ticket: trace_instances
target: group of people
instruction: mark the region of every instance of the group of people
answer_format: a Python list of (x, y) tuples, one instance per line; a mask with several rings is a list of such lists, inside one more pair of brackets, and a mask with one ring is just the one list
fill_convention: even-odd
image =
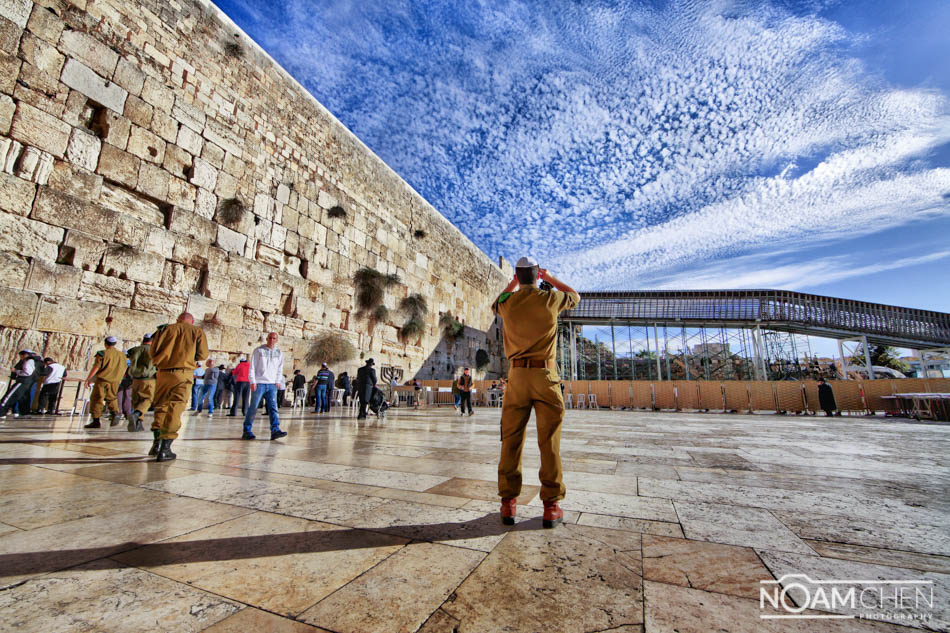
[[(198, 412), (206, 400), (211, 414), (219, 386), (232, 393), (231, 416), (240, 401), (244, 415), (242, 440), (257, 439), (252, 430), (255, 415), (262, 399), (266, 404), (273, 441), (287, 435), (279, 426), (278, 395), (287, 382), (283, 373), (284, 361), (276, 333), (268, 333), (265, 342), (229, 371), (210, 360), (207, 339), (190, 314), (182, 313), (174, 324), (163, 326), (125, 354), (116, 349), (117, 338), (106, 336), (104, 349), (97, 352), (85, 383), (94, 385), (89, 403), (92, 420), (85, 428), (99, 428), (102, 409), (107, 406), (113, 426), (118, 421), (117, 390), (126, 373), (131, 378), (132, 412), (129, 418), (129, 430), (141, 429), (141, 417), (153, 406), (155, 412), (152, 428), (154, 442), (149, 452), (158, 462), (176, 458), (171, 448), (181, 426), (181, 417), (190, 400)], [(558, 313), (576, 307), (580, 295), (528, 256), (517, 261), (514, 278), (492, 303), (493, 313), (502, 318), (504, 347), (511, 366), (507, 385), (492, 385), (504, 393), (501, 418), (501, 450), (498, 469), (498, 486), (503, 524), (513, 525), (522, 484), (521, 457), (529, 415), (535, 410), (541, 460), (540, 477), (544, 527), (555, 527), (564, 516), (558, 502), (565, 497), (560, 451), (561, 426), (564, 415), (561, 382), (555, 362)], [(41, 358), (30, 350), (22, 350), (0, 407), (0, 416), (5, 417), (11, 408), (29, 412), (32, 390), (41, 376), (40, 408), (54, 406), (66, 369), (51, 358)], [(344, 403), (351, 393), (359, 400), (358, 420), (367, 418), (367, 408), (387, 405), (378, 387), (374, 360), (370, 357), (359, 370), (351, 386), (348, 375), (339, 384), (325, 362), (312, 381), (316, 413), (329, 411), (332, 388), (338, 384), (344, 391)], [(467, 367), (454, 383), (460, 415), (473, 414), (471, 399), (473, 379)], [(306, 378), (295, 370), (292, 385), (295, 393), (307, 384)], [(820, 389), (822, 408), (829, 412), (828, 388)], [(195, 390), (195, 370), (204, 362), (200, 386)]]
[[(53, 415), (57, 411), (62, 384), (67, 372), (65, 367), (50, 357), (43, 357), (26, 348), (18, 353), (18, 360), (11, 371), (10, 380), (6, 391), (0, 402), (0, 419), (6, 418), (12, 409), (14, 416), (24, 416), (31, 413)], [(32, 407), (35, 398), (37, 407)], [(35, 397), (38, 389), (39, 395)]]

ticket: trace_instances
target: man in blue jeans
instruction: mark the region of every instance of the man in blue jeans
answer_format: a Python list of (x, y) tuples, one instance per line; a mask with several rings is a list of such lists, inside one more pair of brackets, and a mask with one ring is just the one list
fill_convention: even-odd
[(251, 356), (249, 367), (249, 380), (251, 392), (251, 401), (246, 411), (242, 439), (247, 440), (252, 440), (257, 438), (252, 432), (252, 426), (257, 410), (262, 398), (266, 401), (271, 428), (271, 441), (283, 437), (288, 434), (280, 429), (276, 396), (278, 387), (282, 381), (282, 376), (284, 360), (282, 352), (277, 347), (278, 334), (272, 332), (267, 335), (266, 344), (255, 349)]
[(221, 372), (219, 368), (214, 366), (214, 362), (210, 357), (206, 362), (206, 367), (202, 385), (199, 394), (198, 403), (196, 412), (200, 415), (206, 398), (208, 402), (208, 417), (213, 417), (215, 395)]
[(327, 363), (322, 363), (322, 366), (316, 376), (316, 402), (315, 413), (329, 412), (330, 408), (329, 395), (331, 394), (334, 380), (334, 375), (328, 368)]

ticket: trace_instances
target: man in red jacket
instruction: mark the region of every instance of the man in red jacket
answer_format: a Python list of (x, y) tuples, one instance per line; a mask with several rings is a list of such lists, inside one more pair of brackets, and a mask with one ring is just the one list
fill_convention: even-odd
[(249, 391), (249, 371), (250, 367), (248, 361), (243, 357), (232, 371), (232, 377), (234, 382), (233, 393), (233, 402), (229, 413), (227, 417), (235, 417), (239, 399), (241, 404), (242, 416), (246, 415), (246, 410), (248, 405)]

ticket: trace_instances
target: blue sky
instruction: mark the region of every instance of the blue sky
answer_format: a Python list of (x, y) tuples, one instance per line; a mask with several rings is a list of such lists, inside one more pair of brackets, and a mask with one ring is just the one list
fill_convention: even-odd
[(643, 2), (498, 0), (490, 2), (303, 0), (217, 0), (219, 6), (376, 153), (489, 255), (514, 259), (528, 252), (579, 289), (718, 288), (786, 288), (950, 312), (950, 241), (950, 1), (936, 0), (863, 2), (719, 1)]

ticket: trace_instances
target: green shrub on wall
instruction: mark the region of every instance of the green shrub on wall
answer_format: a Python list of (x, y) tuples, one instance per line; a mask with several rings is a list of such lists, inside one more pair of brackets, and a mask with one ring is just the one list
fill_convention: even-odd
[(345, 335), (337, 333), (327, 333), (320, 336), (312, 342), (310, 347), (305, 356), (305, 360), (310, 366), (325, 362), (330, 363), (344, 362), (353, 359), (356, 355), (356, 349)]

